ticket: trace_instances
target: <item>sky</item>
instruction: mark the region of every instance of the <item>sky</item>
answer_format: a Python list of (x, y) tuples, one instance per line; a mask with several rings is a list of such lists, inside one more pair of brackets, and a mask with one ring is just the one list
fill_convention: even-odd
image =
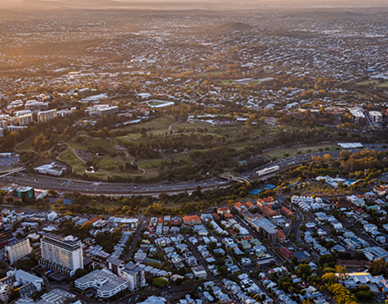
[(166, 3), (169, 4), (175, 3), (184, 6), (186, 2), (187, 4), (193, 4), (197, 3), (204, 4), (224, 3), (230, 5), (240, 5), (239, 7), (243, 8), (242, 2), (250, 5), (248, 6), (256, 6), (264, 5), (268, 6), (281, 4), (282, 5), (292, 6), (294, 4), (306, 6), (314, 6), (319, 5), (326, 6), (342, 6), (344, 5), (348, 7), (355, 6), (370, 6), (380, 5), (388, 6), (388, 0), (312, 0), (0, 0), (0, 7), (3, 7), (7, 5), (17, 4), (23, 2), (23, 1), (32, 3), (40, 1), (42, 3), (47, 2), (48, 6), (52, 6), (56, 2), (60, 2), (61, 4), (72, 3), (73, 5), (76, 3), (91, 4), (94, 2), (102, 2), (106, 1), (115, 2), (124, 2), (138, 5), (151, 3), (160, 4)]

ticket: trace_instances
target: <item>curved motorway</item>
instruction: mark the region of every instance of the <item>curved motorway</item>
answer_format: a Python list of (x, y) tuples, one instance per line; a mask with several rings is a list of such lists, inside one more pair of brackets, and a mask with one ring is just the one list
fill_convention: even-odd
[[(71, 192), (76, 191), (87, 194), (100, 195), (121, 195), (125, 196), (138, 195), (157, 195), (161, 193), (166, 193), (173, 194), (185, 191), (194, 191), (199, 185), (203, 189), (210, 189), (224, 187), (231, 185), (234, 181), (229, 181), (219, 178), (213, 178), (195, 182), (196, 181), (166, 184), (145, 184), (123, 183), (94, 182), (70, 179), (50, 177), (41, 175), (31, 176), (21, 173), (11, 176), (7, 176), (0, 179), (9, 183), (14, 183), (20, 185), (30, 186), (41, 189), (51, 189), (59, 191)], [(245, 172), (241, 175), (245, 177), (250, 177), (255, 175), (256, 171), (277, 165), (283, 170), (301, 163), (310, 160), (312, 156), (322, 156), (326, 154), (330, 155), (335, 159), (340, 157), (340, 150), (329, 151), (306, 154), (279, 160), (272, 162), (260, 167)], [(380, 145), (364, 145), (364, 149), (373, 149), (377, 151), (387, 151)], [(363, 149), (352, 149), (353, 152), (359, 152)]]

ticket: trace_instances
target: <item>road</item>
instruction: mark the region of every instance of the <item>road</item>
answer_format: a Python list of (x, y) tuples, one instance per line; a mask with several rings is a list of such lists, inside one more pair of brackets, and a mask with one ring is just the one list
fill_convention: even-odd
[[(227, 181), (217, 177), (199, 181), (193, 181), (178, 183), (162, 184), (158, 183), (150, 184), (120, 183), (94, 182), (53, 177), (40, 175), (30, 176), (22, 173), (18, 173), (13, 176), (0, 177), (2, 181), (19, 185), (31, 186), (36, 188), (45, 189), (51, 189), (63, 192), (71, 192), (78, 191), (85, 194), (94, 195), (130, 196), (133, 195), (158, 195), (162, 193), (176, 194), (185, 191), (194, 191), (199, 185), (203, 190), (226, 187), (231, 185), (234, 181)], [(310, 161), (312, 156), (321, 156), (328, 154), (334, 159), (339, 159), (341, 150), (335, 151), (329, 151), (313, 153), (291, 157), (275, 161), (257, 168), (245, 172), (241, 175), (246, 178), (254, 176), (257, 171), (277, 165), (283, 170), (301, 163), (304, 161)], [(380, 151), (387, 151), (380, 145), (364, 145), (364, 149), (374, 149)], [(359, 152), (363, 149), (353, 149), (352, 152)]]

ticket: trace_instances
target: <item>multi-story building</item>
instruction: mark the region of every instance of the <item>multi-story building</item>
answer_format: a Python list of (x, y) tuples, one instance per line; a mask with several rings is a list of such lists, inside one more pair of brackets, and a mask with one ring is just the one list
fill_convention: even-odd
[(26, 126), (32, 123), (33, 121), (33, 116), (31, 112), (30, 114), (26, 114), (18, 116), (19, 125), (22, 126)]
[(30, 247), (30, 242), (28, 238), (25, 238), (25, 239), (14, 241), (5, 246), (5, 253), (6, 257), (10, 264), (14, 263), (18, 260), (26, 256), (31, 253), (32, 249), (31, 245)]
[(93, 115), (103, 117), (101, 116), (106, 115), (108, 116), (119, 112), (119, 110), (118, 106), (111, 106), (107, 104), (102, 104), (100, 105), (95, 105), (91, 107), (89, 107), (85, 110), (90, 114), (88, 115)]
[(38, 122), (42, 122), (45, 123), (49, 120), (56, 118), (56, 109), (52, 109), (52, 110), (43, 111), (39, 111), (37, 115), (38, 121)]
[(124, 278), (129, 281), (129, 290), (133, 291), (136, 290), (141, 287), (145, 286), (146, 282), (145, 277), (145, 273), (144, 268), (141, 267), (131, 262), (128, 262), (124, 267), (121, 272), (123, 278)]
[(367, 114), (369, 114), (370, 119), (373, 124), (381, 123), (383, 119), (383, 114), (382, 116), (381, 112), (375, 111), (371, 111)]
[(46, 102), (42, 102), (34, 100), (27, 100), (25, 104), (25, 110), (36, 111), (34, 110), (39, 110), (39, 111), (43, 110), (48, 109), (48, 103)]
[(101, 270), (97, 269), (76, 280), (75, 281), (75, 287), (80, 289), (85, 290), (89, 288), (94, 288), (97, 292), (97, 296), (101, 298), (109, 298), (113, 296), (121, 291), (126, 289), (129, 287), (129, 283), (127, 280), (120, 278), (105, 268)]
[(64, 273), (68, 274), (72, 276), (77, 269), (83, 269), (83, 259), (82, 242), (72, 236), (63, 237), (49, 233), (43, 235), (43, 237), (41, 240), (41, 249), (42, 257), (39, 264)]

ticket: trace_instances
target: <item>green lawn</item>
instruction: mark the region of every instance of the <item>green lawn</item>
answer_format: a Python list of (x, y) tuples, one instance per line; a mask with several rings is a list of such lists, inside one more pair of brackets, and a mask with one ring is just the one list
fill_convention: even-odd
[(76, 173), (78, 173), (83, 174), (86, 168), (86, 164), (77, 158), (72, 149), (70, 148), (68, 148), (60, 154), (58, 158), (58, 160), (62, 161), (62, 162), (66, 163), (72, 167)]
[(104, 157), (98, 158), (98, 160), (97, 164), (100, 170), (107, 171), (117, 171), (120, 169), (120, 165), (122, 165), (122, 161), (109, 157), (105, 156)]
[(72, 148), (77, 149), (88, 150), (89, 147), (101, 147), (109, 151), (113, 152), (117, 152), (114, 148), (112, 143), (109, 141), (104, 139), (96, 138), (92, 138), (88, 136), (76, 136), (71, 140), (67, 142)]
[(232, 80), (222, 80), (222, 84), (227, 84), (234, 83), (234, 81)]
[(383, 82), (385, 83), (382, 83), (376, 86), (379, 88), (387, 88), (388, 86), (388, 82)]
[(356, 83), (357, 86), (361, 86), (370, 84), (374, 84), (375, 85), (379, 83), (379, 81), (377, 80), (367, 80), (365, 81), (364, 81)]
[(146, 160), (141, 160), (137, 163), (138, 167), (145, 169), (153, 168), (159, 166), (164, 159), (144, 159)]
[[(295, 156), (299, 155), (296, 153), (299, 151), (303, 154), (318, 152), (321, 147), (325, 152), (325, 148), (329, 148), (332, 152), (333, 149), (334, 151), (337, 146), (333, 144), (325, 144), (321, 145), (309, 146), (304, 147), (294, 148), (284, 148), (276, 150), (269, 151), (269, 152), (262, 155), (263, 157), (272, 158), (276, 157), (279, 158), (284, 158), (284, 154), (289, 154), (289, 157)], [(308, 151), (311, 150), (311, 152)]]
[(17, 146), (15, 148), (16, 151), (25, 151), (32, 150), (33, 148), (34, 136), (32, 136)]
[(143, 136), (139, 133), (131, 133), (129, 134), (128, 134), (124, 136), (117, 137), (118, 140), (140, 140), (142, 137)]
[(159, 129), (167, 127), (171, 124), (172, 124), (177, 121), (174, 117), (166, 116), (168, 117), (163, 117), (151, 120), (151, 121), (136, 124), (135, 126), (129, 126), (122, 128), (116, 129), (119, 130), (129, 130), (129, 131), (140, 128), (153, 129)]

